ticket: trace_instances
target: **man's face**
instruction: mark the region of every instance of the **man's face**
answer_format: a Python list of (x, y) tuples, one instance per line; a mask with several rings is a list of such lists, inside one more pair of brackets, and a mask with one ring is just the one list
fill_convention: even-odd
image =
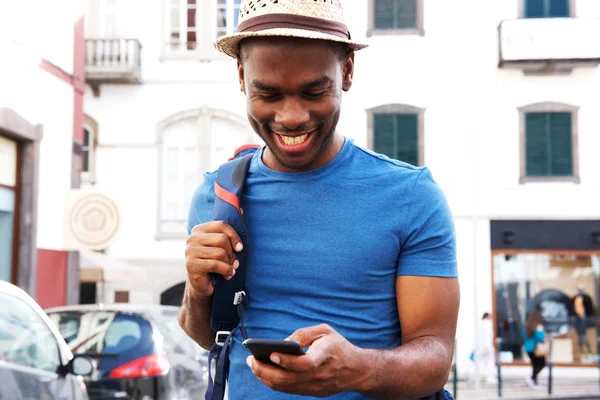
[(254, 38), (243, 41), (242, 55), (238, 67), (241, 90), (246, 93), (248, 118), (252, 127), (267, 145), (263, 160), (271, 168), (282, 171), (304, 171), (319, 167), (330, 161), (341, 148), (342, 138), (334, 134), (340, 113), (342, 91), (351, 89), (353, 70), (353, 53), (342, 59), (334, 44), (326, 41), (283, 38)]

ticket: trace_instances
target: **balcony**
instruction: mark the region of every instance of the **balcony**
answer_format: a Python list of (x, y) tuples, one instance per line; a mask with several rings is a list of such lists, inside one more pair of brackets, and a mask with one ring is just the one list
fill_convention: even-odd
[(86, 81), (91, 87), (95, 96), (99, 96), (100, 84), (141, 84), (141, 44), (137, 39), (115, 38), (95, 38), (93, 39), (86, 39), (86, 63), (85, 67), (86, 77)]
[(522, 19), (502, 21), (499, 27), (499, 68), (516, 68), (521, 69), (526, 73), (568, 73), (575, 67), (592, 67), (600, 64), (600, 37), (600, 19), (592, 18), (541, 18), (539, 19)]

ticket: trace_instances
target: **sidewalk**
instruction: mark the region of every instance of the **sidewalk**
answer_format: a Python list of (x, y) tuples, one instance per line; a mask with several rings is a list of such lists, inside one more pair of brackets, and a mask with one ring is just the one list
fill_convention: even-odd
[[(502, 399), (520, 400), (539, 399), (578, 399), (582, 400), (595, 399), (600, 399), (600, 373), (597, 369), (561, 368), (554, 367), (553, 372), (552, 395), (548, 396), (548, 372), (546, 368), (539, 376), (539, 384), (544, 387), (544, 392), (536, 392), (528, 388), (525, 383), (525, 378), (530, 372), (530, 368), (505, 368), (501, 371), (503, 376), (502, 389)], [(472, 378), (458, 381), (457, 400), (487, 400), (498, 399), (498, 388), (496, 384), (487, 383), (482, 381), (480, 390), (478, 395), (475, 386), (475, 382)], [(445, 389), (452, 393), (453, 388), (451, 379)]]

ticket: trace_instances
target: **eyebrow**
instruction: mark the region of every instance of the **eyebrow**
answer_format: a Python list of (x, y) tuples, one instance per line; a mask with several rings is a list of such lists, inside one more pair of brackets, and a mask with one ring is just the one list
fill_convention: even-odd
[[(328, 76), (323, 76), (319, 78), (307, 83), (301, 86), (304, 89), (312, 89), (328, 83), (332, 82), (332, 79)], [(278, 91), (279, 89), (278, 87), (267, 84), (258, 80), (252, 80), (251, 86), (259, 90), (270, 91)]]

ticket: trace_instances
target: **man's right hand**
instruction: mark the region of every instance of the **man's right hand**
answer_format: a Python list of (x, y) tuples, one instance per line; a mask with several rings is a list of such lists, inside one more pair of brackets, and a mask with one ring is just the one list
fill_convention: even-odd
[(211, 279), (210, 273), (218, 273), (228, 280), (234, 276), (239, 264), (235, 252), (241, 251), (243, 247), (241, 240), (234, 229), (228, 224), (222, 221), (211, 221), (195, 226), (187, 239), (186, 248), (186, 267), (193, 298), (204, 298), (212, 296), (214, 289)]

